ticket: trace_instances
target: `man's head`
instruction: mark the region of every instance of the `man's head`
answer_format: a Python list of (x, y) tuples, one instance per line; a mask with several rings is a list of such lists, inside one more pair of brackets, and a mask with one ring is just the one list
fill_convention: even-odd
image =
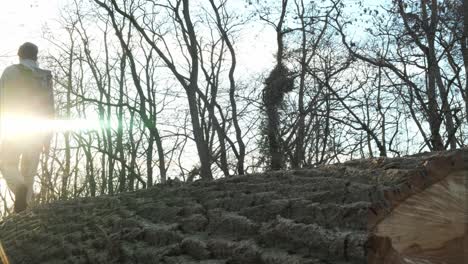
[(28, 42), (26, 42), (20, 46), (18, 51), (18, 55), (20, 59), (29, 59), (37, 62), (38, 48), (35, 44)]

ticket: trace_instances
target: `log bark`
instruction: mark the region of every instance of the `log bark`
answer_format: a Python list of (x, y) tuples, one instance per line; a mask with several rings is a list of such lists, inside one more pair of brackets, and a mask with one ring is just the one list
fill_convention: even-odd
[(213, 181), (199, 181), (187, 184), (172, 181), (146, 190), (124, 193), (118, 195), (62, 201), (29, 209), (23, 213), (11, 216), (0, 222), (0, 240), (11, 263), (249, 263), (268, 263), (349, 264), (353, 263), (388, 264), (420, 263), (441, 264), (467, 263), (467, 203), (468, 149), (449, 152), (439, 152), (400, 158), (382, 158), (353, 161), (342, 164), (290, 171), (277, 171), (263, 174), (239, 176)]

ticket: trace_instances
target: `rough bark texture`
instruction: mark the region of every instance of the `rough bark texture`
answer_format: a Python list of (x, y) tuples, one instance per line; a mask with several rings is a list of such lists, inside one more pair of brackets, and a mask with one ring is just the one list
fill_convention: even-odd
[[(280, 171), (256, 175), (238, 176), (211, 182), (201, 181), (189, 184), (171, 183), (146, 190), (106, 197), (88, 198), (43, 205), (5, 219), (0, 225), (0, 239), (11, 263), (201, 263), (209, 264), (222, 263), (277, 263), (340, 264), (363, 263), (408, 263), (393, 246), (390, 238), (374, 234), (376, 227), (408, 198), (422, 192), (442, 179), (447, 172), (468, 172), (468, 150), (455, 151), (392, 159), (383, 158), (348, 162), (344, 164), (292, 171)], [(463, 237), (448, 242), (464, 246)], [(452, 247), (463, 257), (458, 248)]]

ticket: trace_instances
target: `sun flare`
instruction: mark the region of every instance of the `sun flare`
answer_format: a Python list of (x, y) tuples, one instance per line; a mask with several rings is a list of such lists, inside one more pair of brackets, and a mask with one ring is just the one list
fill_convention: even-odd
[(58, 119), (50, 120), (42, 118), (20, 115), (6, 115), (1, 117), (0, 126), (0, 136), (9, 138), (18, 137), (39, 133), (58, 132), (65, 132), (69, 131), (72, 132), (97, 130), (103, 125), (102, 121), (89, 119)]

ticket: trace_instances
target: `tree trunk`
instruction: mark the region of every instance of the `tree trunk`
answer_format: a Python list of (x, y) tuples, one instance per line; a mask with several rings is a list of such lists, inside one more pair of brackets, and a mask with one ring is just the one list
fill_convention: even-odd
[(172, 182), (146, 190), (102, 197), (63, 201), (30, 209), (23, 213), (6, 218), (0, 225), (0, 235), (6, 254), (12, 263), (70, 263), (78, 259), (85, 259), (90, 263), (264, 263), (269, 264), (278, 263), (403, 264), (418, 263), (441, 264), (462, 264), (467, 258), (467, 193), (468, 149), (449, 152), (440, 152), (400, 158), (380, 158), (360, 160), (310, 169), (274, 172), (247, 176), (238, 176), (215, 181), (188, 184)]
[(189, 81), (189, 84), (186, 89), (187, 96), (195, 141), (200, 161), (200, 177), (207, 180), (213, 179), (211, 168), (210, 152), (208, 146), (208, 139), (203, 137), (203, 130), (200, 124), (197, 103), (196, 91), (198, 90), (198, 79), (199, 63), (197, 42), (196, 35), (191, 19), (188, 0), (182, 0), (183, 4), (183, 16), (187, 29), (187, 33), (190, 45), (187, 48), (190, 54), (191, 60), (191, 69)]
[[(468, 1), (463, 1), (464, 17), (464, 25), (463, 36), (461, 41), (463, 58), (464, 62), (465, 76), (468, 76)], [(466, 119), (468, 122), (468, 78), (465, 78), (465, 90), (464, 97), (465, 103)]]
[(291, 163), (293, 168), (301, 168), (304, 163), (305, 155), (305, 150), (306, 146), (304, 146), (305, 130), (305, 119), (306, 113), (304, 103), (305, 84), (306, 68), (308, 67), (307, 58), (308, 54), (307, 49), (307, 44), (306, 27), (304, 13), (305, 12), (304, 8), (303, 1), (301, 1), (301, 5), (302, 9), (298, 10), (301, 26), (300, 30), (301, 32), (301, 46), (300, 69), (300, 76), (298, 96), (298, 118), (296, 138), (294, 154), (294, 157)]
[[(279, 108), (283, 100), (286, 89), (285, 85), (288, 83), (287, 68), (283, 65), (284, 49), (284, 39), (283, 24), (284, 22), (287, 8), (288, 0), (282, 0), (281, 15), (275, 28), (276, 32), (277, 49), (276, 56), (276, 65), (265, 82), (263, 97), (263, 103), (266, 110), (266, 130), (266, 134), (268, 142), (268, 153), (270, 160), (269, 168), (273, 170), (279, 170), (284, 168), (284, 151), (282, 145), (282, 139), (280, 133), (280, 117)], [(271, 78), (271, 82), (267, 80)]]

